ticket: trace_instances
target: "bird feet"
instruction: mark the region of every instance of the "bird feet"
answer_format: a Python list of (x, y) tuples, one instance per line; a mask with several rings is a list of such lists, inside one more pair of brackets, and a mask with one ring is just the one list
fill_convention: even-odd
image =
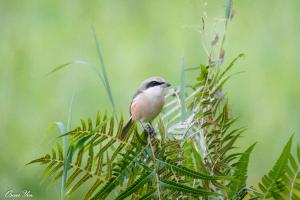
[(155, 131), (153, 127), (151, 126), (153, 125), (147, 124), (146, 128), (144, 129), (149, 133), (150, 137), (153, 137), (155, 135)]

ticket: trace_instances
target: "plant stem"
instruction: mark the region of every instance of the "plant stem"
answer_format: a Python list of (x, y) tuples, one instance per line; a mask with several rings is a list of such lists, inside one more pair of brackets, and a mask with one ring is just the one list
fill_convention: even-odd
[(155, 170), (156, 178), (157, 187), (158, 199), (161, 200), (161, 194), (159, 182), (160, 182), (159, 179), (158, 172), (157, 174), (158, 170), (156, 164), (156, 157), (154, 152), (154, 148), (153, 148), (151, 140), (151, 136), (149, 134), (148, 138), (148, 142), (151, 149), (153, 161), (154, 166)]

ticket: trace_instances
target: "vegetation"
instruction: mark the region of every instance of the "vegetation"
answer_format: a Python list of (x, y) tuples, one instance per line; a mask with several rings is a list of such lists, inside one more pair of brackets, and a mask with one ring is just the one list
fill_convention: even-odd
[[(98, 113), (94, 119), (81, 120), (81, 125), (72, 130), (61, 128), (63, 133), (61, 137), (66, 138), (63, 146), (58, 142), (51, 152), (29, 163), (39, 163), (43, 165), (45, 177), (55, 181), (62, 179), (62, 198), (68, 197), (85, 185), (84, 199), (210, 199), (300, 199), (299, 189), (300, 185), (300, 146), (297, 147), (297, 158), (291, 153), (293, 137), (291, 137), (274, 166), (262, 179), (257, 189), (247, 185), (247, 170), (251, 152), (255, 148), (255, 144), (250, 145), (243, 153), (237, 150), (236, 143), (245, 129), (235, 127), (236, 118), (229, 111), (228, 100), (222, 89), (224, 85), (233, 74), (229, 74), (230, 70), (244, 54), (240, 54), (225, 67), (223, 62), (225, 52), (223, 45), (226, 37), (224, 33), (222, 40), (218, 44), (218, 36), (211, 44), (211, 48), (218, 48), (217, 56), (209, 52), (207, 64), (191, 68), (184, 68), (184, 58), (181, 67), (181, 84), (166, 95), (166, 104), (162, 114), (155, 124), (156, 137), (150, 137), (147, 131), (136, 125), (131, 128), (126, 138), (121, 139), (120, 135), (125, 122), (122, 116), (117, 118), (113, 99), (97, 38), (95, 37), (102, 73), (98, 73), (105, 86), (113, 107), (112, 115)], [(197, 79), (192, 83), (185, 83), (184, 74), (189, 71), (198, 72)], [(225, 33), (229, 19), (233, 16), (231, 10), (231, 1), (227, 0), (225, 18)]]

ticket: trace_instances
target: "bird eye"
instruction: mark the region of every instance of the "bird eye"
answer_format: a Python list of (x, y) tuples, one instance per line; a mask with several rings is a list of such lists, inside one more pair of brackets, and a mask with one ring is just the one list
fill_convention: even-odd
[(153, 87), (163, 84), (163, 83), (156, 81), (152, 81), (149, 83), (148, 84), (146, 87), (147, 88)]
[(162, 82), (154, 81), (152, 82), (152, 86), (158, 86), (164, 84)]

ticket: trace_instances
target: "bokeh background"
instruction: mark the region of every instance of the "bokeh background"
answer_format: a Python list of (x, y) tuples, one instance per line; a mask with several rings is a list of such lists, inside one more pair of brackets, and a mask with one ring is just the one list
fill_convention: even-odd
[[(102, 49), (118, 112), (128, 116), (127, 108), (132, 95), (142, 80), (153, 75), (159, 75), (176, 85), (179, 81), (181, 56), (185, 56), (186, 66), (195, 66), (201, 63), (206, 63), (207, 59), (202, 47), (199, 32), (201, 16), (206, 16), (207, 24), (207, 44), (212, 39), (220, 24), (214, 24), (215, 18), (223, 18), (225, 0), (164, 0), (139, 1), (135, 0), (100, 0), (96, 1), (70, 0), (63, 1), (55, 0), (0, 0), (0, 147), (0, 190), (2, 199), (3, 193), (9, 189), (20, 191), (24, 189), (30, 190), (35, 199), (59, 199), (59, 186), (47, 188), (45, 184), (40, 184), (39, 166), (24, 167), (24, 164), (48, 151), (55, 141), (58, 131), (48, 129), (56, 121), (66, 121), (71, 97), (75, 93), (72, 126), (78, 124), (80, 118), (94, 117), (96, 112), (111, 112), (110, 104), (104, 89), (95, 73), (86, 67), (74, 64), (50, 76), (45, 75), (54, 68), (69, 61), (82, 60), (98, 65), (98, 60), (91, 27), (95, 27)], [(300, 124), (300, 65), (300, 0), (283, 1), (277, 0), (254, 1), (234, 1), (235, 17), (229, 25), (225, 47), (226, 51), (225, 62), (228, 62), (241, 52), (247, 56), (238, 62), (236, 70), (246, 72), (231, 79), (224, 89), (229, 97), (232, 113), (240, 118), (238, 124), (249, 128), (239, 143), (241, 149), (254, 142), (258, 142), (251, 159), (249, 181), (253, 183), (259, 180), (259, 177), (268, 171), (275, 161), (288, 137), (294, 132), (299, 142)], [(195, 75), (187, 73), (186, 80), (192, 82)]]

